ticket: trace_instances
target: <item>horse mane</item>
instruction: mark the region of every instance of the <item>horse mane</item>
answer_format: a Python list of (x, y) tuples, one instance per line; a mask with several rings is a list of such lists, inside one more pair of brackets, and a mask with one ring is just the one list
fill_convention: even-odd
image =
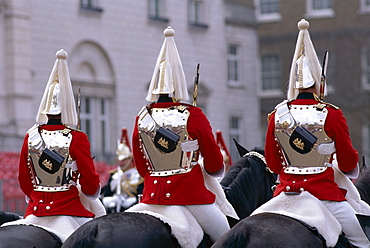
[[(233, 206), (239, 217), (242, 219), (248, 216), (259, 206), (264, 203), (272, 197), (272, 192), (269, 188), (273, 185), (268, 185), (266, 177), (271, 175), (269, 175), (263, 160), (256, 156), (251, 155), (246, 157), (245, 155), (232, 165), (230, 169), (222, 180), (221, 185), (225, 192), (226, 197)], [(259, 147), (255, 147), (252, 151), (263, 155), (264, 153), (263, 149)], [(261, 185), (265, 185), (268, 187), (261, 187)]]
[(0, 225), (1, 225), (7, 222), (14, 221), (22, 218), (21, 217), (21, 216), (15, 213), (0, 211)]
[(356, 187), (360, 195), (362, 200), (369, 204), (370, 204), (370, 190), (369, 192), (370, 184), (370, 167), (366, 167), (362, 172), (361, 175), (354, 184), (355, 184)]
[(264, 149), (261, 147), (255, 146), (257, 147), (255, 147), (251, 150), (254, 151), (264, 156)]

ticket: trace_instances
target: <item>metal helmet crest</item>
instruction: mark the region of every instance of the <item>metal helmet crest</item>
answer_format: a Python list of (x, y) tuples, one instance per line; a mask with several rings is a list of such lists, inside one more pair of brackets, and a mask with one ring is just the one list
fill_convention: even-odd
[(302, 18), (298, 23), (299, 32), (290, 71), (290, 76), (288, 92), (287, 97), (289, 101), (296, 98), (299, 92), (299, 89), (305, 89), (310, 87), (315, 86), (318, 94), (320, 88), (321, 74), (321, 66), (316, 54), (315, 50), (308, 31), (309, 22)]
[(146, 99), (147, 101), (152, 102), (157, 101), (160, 94), (167, 94), (171, 97), (173, 97), (177, 100), (188, 100), (188, 94), (186, 80), (185, 75), (179, 54), (173, 37), (175, 32), (171, 27), (167, 27), (164, 31), (165, 40), (161, 48), (152, 77), (148, 92)]
[(70, 78), (69, 73), (67, 61), (68, 53), (61, 48), (56, 54), (56, 59), (46, 86), (44, 92), (39, 108), (36, 119), (37, 123), (46, 123), (48, 119), (46, 115), (54, 115), (61, 114), (61, 121), (63, 124), (76, 126), (78, 121), (76, 107)]

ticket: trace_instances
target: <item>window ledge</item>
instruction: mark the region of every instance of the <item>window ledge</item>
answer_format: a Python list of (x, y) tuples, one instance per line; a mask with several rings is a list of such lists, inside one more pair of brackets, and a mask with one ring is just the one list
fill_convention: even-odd
[(370, 85), (367, 83), (362, 83), (362, 89), (365, 91), (370, 91)]
[(208, 27), (208, 25), (203, 23), (191, 22), (188, 23), (188, 24), (190, 27), (201, 28), (207, 29)]
[(103, 11), (104, 10), (100, 7), (88, 5), (81, 5), (81, 9), (82, 11), (86, 11), (98, 13), (102, 13)]
[(153, 21), (167, 23), (169, 22), (169, 19), (164, 17), (158, 16), (149, 16), (149, 19)]
[(369, 15), (370, 13), (370, 8), (369, 7), (367, 8), (362, 8), (357, 10), (357, 14), (362, 15)]
[(283, 96), (283, 92), (280, 90), (263, 90), (265, 91), (260, 91), (259, 94), (258, 94), (261, 99), (267, 99), (272, 98), (281, 97)]
[(278, 22), (282, 21), (282, 17), (281, 17), (280, 13), (272, 13), (270, 14), (258, 14), (257, 17), (258, 22), (263, 23), (274, 22)]
[(228, 80), (227, 85), (229, 88), (239, 89), (244, 88), (244, 84), (243, 86), (242, 82), (238, 81), (229, 81)]
[(332, 18), (335, 17), (335, 12), (331, 9), (328, 9), (324, 10), (310, 11), (304, 15), (305, 18), (312, 19), (328, 18)]

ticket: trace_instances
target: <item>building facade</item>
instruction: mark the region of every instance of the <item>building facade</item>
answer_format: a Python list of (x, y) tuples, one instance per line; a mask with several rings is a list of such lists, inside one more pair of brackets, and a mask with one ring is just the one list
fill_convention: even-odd
[(0, 0), (0, 151), (19, 151), (26, 131), (34, 124), (38, 107), (55, 59), (55, 52), (62, 48), (68, 52), (69, 56), (67, 60), (75, 95), (81, 91), (81, 129), (88, 134), (91, 144), (92, 152), (96, 159), (112, 162), (122, 127), (126, 127), (131, 134), (136, 114), (144, 104), (148, 87), (159, 51), (164, 39), (163, 30), (170, 25), (175, 31), (175, 39), (187, 79), (190, 96), (192, 93), (197, 64), (200, 63), (200, 75), (198, 103), (208, 117), (214, 130), (221, 130), (235, 158), (236, 155), (232, 141), (233, 137), (248, 148), (262, 144), (258, 95), (259, 75), (258, 53), (259, 49), (254, 8), (252, 4), (241, 1), (211, 0), (191, 0), (183, 1), (161, 0), (114, 0), (108, 1), (94, 0), (37, 1), (17, 0)]
[(286, 98), (286, 92), (289, 73), (298, 33), (297, 22), (303, 18), (309, 21), (310, 25), (308, 29), (319, 59), (322, 61), (325, 51), (329, 50), (329, 59), (327, 73), (328, 95), (324, 100), (340, 107), (346, 116), (352, 141), (360, 156), (365, 156), (368, 160), (370, 156), (370, 111), (369, 107), (370, 95), (370, 25), (370, 2), (363, 0), (349, 0), (345, 1), (335, 0), (303, 0), (299, 1), (293, 0), (252, 0), (256, 7), (256, 17), (259, 23), (258, 29), (261, 76), (259, 91), (261, 110), (261, 126), (264, 131), (267, 124), (266, 119), (267, 115), (274, 107), (278, 103)]

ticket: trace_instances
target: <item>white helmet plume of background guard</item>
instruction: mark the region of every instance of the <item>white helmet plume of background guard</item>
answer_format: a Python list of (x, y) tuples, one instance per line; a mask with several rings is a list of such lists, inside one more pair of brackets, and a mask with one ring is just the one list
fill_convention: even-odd
[(56, 60), (53, 67), (48, 81), (40, 104), (36, 119), (36, 123), (46, 123), (48, 119), (46, 115), (54, 115), (61, 114), (61, 120), (62, 124), (68, 125), (77, 126), (78, 120), (75, 102), (70, 78), (69, 73), (67, 61), (68, 56), (67, 52), (62, 49), (56, 52)]
[[(315, 85), (317, 93), (318, 95), (320, 89), (321, 75), (322, 69), (309, 34), (308, 30), (309, 22), (302, 18), (298, 23), (299, 32), (290, 71), (290, 77), (288, 90), (287, 97), (288, 100), (292, 100), (296, 98), (299, 92), (299, 89), (305, 89)], [(326, 89), (324, 94), (326, 96)]]
[(159, 94), (167, 94), (171, 97), (173, 97), (177, 100), (189, 100), (185, 75), (178, 51), (173, 37), (175, 32), (171, 27), (167, 27), (164, 31), (165, 40), (162, 46), (156, 63), (151, 81), (146, 99), (146, 100), (150, 102), (154, 102), (158, 100)]

